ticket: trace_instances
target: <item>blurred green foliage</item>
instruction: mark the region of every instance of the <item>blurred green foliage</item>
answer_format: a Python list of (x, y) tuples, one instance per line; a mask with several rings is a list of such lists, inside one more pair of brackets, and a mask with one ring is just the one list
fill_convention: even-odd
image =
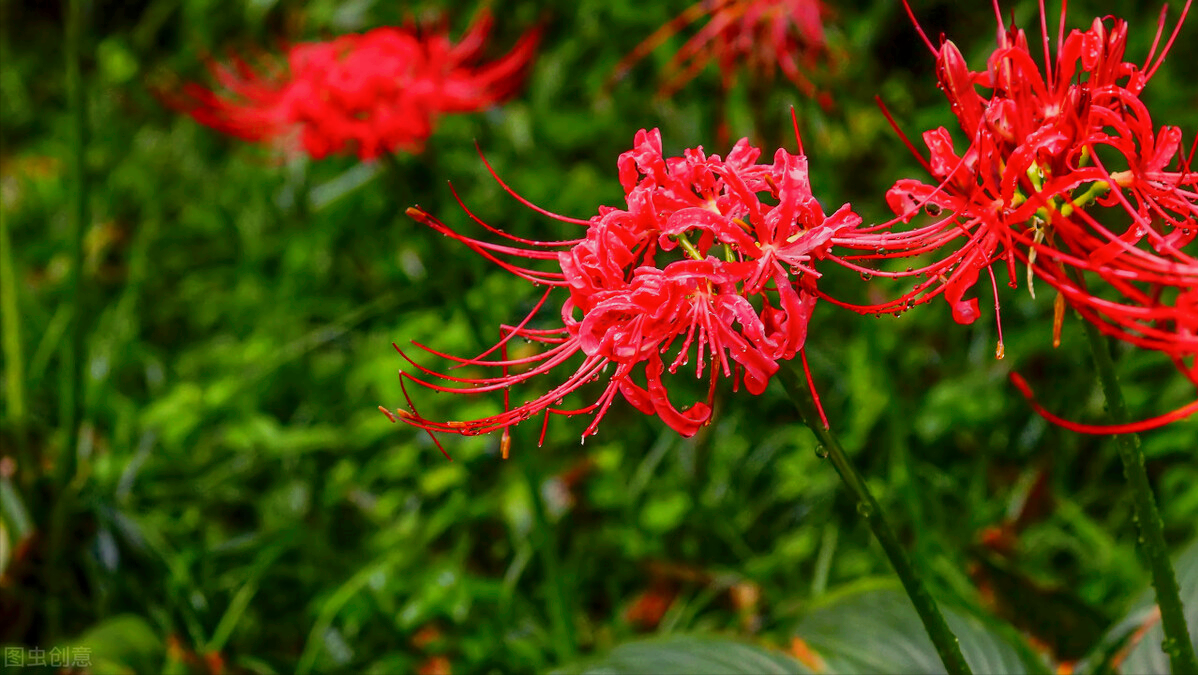
[[(514, 233), (545, 239), (572, 237), (570, 227), (539, 216), (504, 194), (477, 157), (475, 140), (506, 182), (547, 210), (583, 218), (621, 198), (614, 162), (640, 128), (661, 127), (668, 152), (701, 145), (716, 153), (718, 73), (710, 69), (668, 101), (655, 96), (657, 72), (684, 38), (673, 38), (609, 88), (614, 64), (689, 3), (609, 0), (494, 2), (496, 54), (537, 21), (547, 30), (524, 94), (500, 109), (444, 119), (423, 155), (398, 157), (399, 172), (345, 158), (291, 161), (215, 133), (164, 107), (153, 92), (207, 77), (202, 59), (428, 16), (452, 2), (144, 0), (89, 4), (84, 51), (90, 121), (86, 161), (92, 184), (84, 273), (86, 348), (78, 473), (66, 488), (49, 479), (68, 441), (57, 427), (57, 362), (67, 322), (67, 118), (61, 60), (62, 11), (58, 4), (4, 2), (0, 50), (0, 208), (13, 247), (21, 358), (15, 365), (27, 396), (21, 418), (8, 398), (0, 434), (0, 644), (91, 644), (97, 672), (167, 670), (178, 672), (495, 672), (544, 670), (647, 632), (717, 631), (786, 646), (793, 625), (833, 589), (891, 571), (779, 386), (759, 397), (721, 391), (714, 424), (688, 441), (621, 403), (583, 447), (580, 420), (556, 420), (539, 449), (533, 427), (519, 430), (508, 462), (499, 459), (498, 437), (447, 438), (448, 464), (423, 433), (389, 423), (375, 408), (402, 404), (391, 342), (415, 341), (463, 354), (532, 307), (536, 291), (403, 216), (415, 202), (457, 228), (471, 230), (444, 181), (483, 219)], [(938, 596), (961, 610), (1007, 621), (1059, 660), (1080, 658), (1147, 585), (1115, 448), (1103, 438), (1077, 436), (1044, 424), (1007, 383), (1012, 368), (1028, 375), (1050, 409), (1097, 420), (1103, 405), (1081, 329), (1070, 316), (1060, 349), (1051, 348), (1052, 299), (1002, 288), (1007, 358), (996, 362), (993, 313), (969, 327), (954, 324), (942, 302), (890, 319), (863, 318), (826, 304), (815, 313), (808, 345), (813, 373), (830, 417)], [(877, 94), (911, 136), (951, 120), (933, 78), (933, 62), (897, 2), (855, 0), (837, 5), (828, 23), (839, 65), (820, 79), (835, 105), (824, 111), (779, 80), (767, 87), (743, 77), (725, 102), (733, 137), (791, 146), (789, 107), (798, 111), (816, 193), (829, 211), (848, 200), (871, 223), (886, 219), (884, 189), (919, 170), (874, 104)], [(1176, 546), (1194, 536), (1198, 505), (1195, 422), (1186, 421), (1143, 437), (1170, 539)], [(1131, 410), (1145, 416), (1176, 407), (1193, 395), (1164, 358), (1115, 346)], [(977, 67), (993, 47), (993, 16), (986, 7), (931, 0), (912, 4), (929, 35), (949, 34)], [(1148, 90), (1156, 122), (1195, 127), (1192, 25)], [(68, 565), (47, 565), (46, 520), (65, 489), (70, 491)], [(1147, 52), (1159, 9), (1123, 0), (1102, 7), (1131, 20), (1133, 61)], [(423, 393), (420, 410), (431, 418), (460, 418), (497, 409), (498, 402)], [(820, 285), (885, 296), (896, 289), (828, 268)], [(46, 630), (47, 575), (55, 575), (66, 622), (60, 635)], [(1021, 25), (1036, 27), (1034, 2), (1010, 8)], [(1099, 2), (1070, 5), (1078, 26)], [(448, 16), (459, 32), (474, 11), (458, 8)]]

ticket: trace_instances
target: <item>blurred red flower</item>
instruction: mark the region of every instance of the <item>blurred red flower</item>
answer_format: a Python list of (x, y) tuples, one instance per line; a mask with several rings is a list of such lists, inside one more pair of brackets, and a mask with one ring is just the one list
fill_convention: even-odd
[[(549, 288), (521, 323), (502, 326), (497, 345), (473, 358), (452, 357), (418, 344), (423, 350), (462, 366), (498, 368), (497, 376), (468, 378), (435, 371), (408, 360), (418, 373), (402, 372), (400, 378), (435, 390), (474, 394), (503, 390), (504, 412), (474, 420), (438, 422), (401, 409), (399, 419), (430, 431), (476, 434), (502, 429), (540, 414), (594, 415), (583, 435), (593, 434), (618, 393), (640, 411), (657, 416), (678, 433), (689, 437), (711, 420), (711, 397), (721, 375), (759, 395), (783, 359), (791, 359), (802, 349), (815, 299), (816, 263), (839, 238), (850, 237), (862, 220), (846, 205), (827, 217), (810, 190), (806, 157), (779, 149), (772, 164), (757, 164), (761, 151), (742, 138), (725, 158), (689, 148), (681, 157), (664, 157), (658, 130), (637, 133), (634, 148), (619, 157), (618, 171), (627, 204), (620, 208), (603, 206), (589, 221), (556, 216), (518, 199), (547, 216), (586, 227), (583, 238), (558, 242), (528, 241), (503, 232), (470, 215), (478, 224), (518, 245), (488, 243), (458, 234), (422, 209), (408, 209), (411, 217), (461, 242), (516, 275)], [(695, 377), (710, 379), (708, 399), (680, 409), (670, 400), (669, 377), (693, 360)], [(509, 389), (561, 368), (576, 355), (582, 359), (572, 373), (539, 396), (513, 408), (509, 404)], [(570, 293), (560, 308), (560, 328), (531, 328), (534, 318), (555, 288)], [(563, 397), (606, 375), (606, 386), (595, 403), (576, 409), (561, 408)], [(544, 351), (531, 357), (507, 359), (506, 346), (515, 336), (545, 346)], [(545, 272), (509, 261), (513, 258), (549, 263), (557, 269)]]
[(393, 151), (419, 152), (442, 114), (477, 111), (506, 100), (515, 93), (534, 54), (540, 31), (527, 32), (507, 54), (487, 64), (480, 60), (493, 20), (484, 10), (457, 44), (452, 44), (444, 28), (418, 30), (411, 27), (382, 27), (360, 34), (343, 35), (327, 42), (302, 43), (286, 49), (286, 64), (265, 63), (256, 69), (235, 55), (228, 63), (211, 62), (209, 68), (224, 91), (220, 94), (200, 84), (188, 83), (180, 93), (166, 96), (168, 103), (214, 129), (247, 140), (281, 146), (288, 151), (300, 149), (317, 159), (336, 153), (354, 153), (365, 161)]
[(814, 96), (817, 90), (808, 75), (828, 53), (822, 21), (830, 12), (822, 0), (701, 0), (648, 37), (616, 67), (615, 79), (621, 78), (638, 62), (679, 31), (706, 18), (706, 22), (676, 53), (667, 68), (661, 94), (668, 96), (686, 84), (711, 62), (715, 62), (721, 71), (725, 88), (732, 86), (737, 69), (743, 65), (767, 77), (772, 77), (776, 69), (780, 69), (787, 78), (806, 95)]

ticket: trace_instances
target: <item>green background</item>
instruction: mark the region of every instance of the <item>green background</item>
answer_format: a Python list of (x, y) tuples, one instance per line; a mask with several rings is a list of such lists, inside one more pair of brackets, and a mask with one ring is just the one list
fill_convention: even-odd
[[(258, 672), (407, 672), (447, 664), (457, 673), (545, 670), (648, 632), (716, 631), (785, 647), (795, 623), (828, 592), (892, 572), (778, 384), (758, 397), (721, 390), (714, 424), (687, 440), (621, 402), (583, 446), (584, 419), (555, 419), (538, 449), (536, 421), (518, 430), (507, 463), (498, 458), (498, 436), (441, 439), (456, 461), (448, 463), (422, 432), (389, 423), (376, 407), (402, 405), (393, 340), (464, 355), (531, 308), (538, 291), (403, 216), (416, 203), (457, 229), (478, 236), (445, 182), (486, 222), (535, 239), (571, 238), (578, 230), (531, 212), (503, 193), (475, 153), (476, 140), (501, 177), (536, 205), (582, 219), (622, 200), (615, 163), (638, 129), (660, 127), (668, 155), (699, 145), (717, 154), (716, 118), (724, 108), (733, 137), (793, 149), (788, 109), (797, 109), (816, 193), (829, 213), (846, 201), (870, 223), (889, 217), (883, 195), (893, 180), (922, 174), (873, 102), (879, 95), (911, 136), (952, 121), (934, 78), (934, 62), (897, 2), (843, 2), (826, 21), (836, 63), (815, 76), (834, 104), (824, 110), (785, 81), (741, 77), (725, 98), (714, 66), (667, 100), (656, 95), (661, 70), (685, 37), (673, 38), (609, 87), (613, 67), (645, 37), (688, 7), (687, 2), (495, 2), (491, 55), (500, 55), (537, 22), (546, 30), (523, 92), (502, 108), (443, 118), (422, 155), (398, 157), (398, 171), (348, 158), (291, 159), (219, 134), (163, 106), (154, 92), (208, 79), (204, 57), (270, 52), (283, 41), (319, 39), (434, 14), (443, 3), (152, 0), (86, 3), (83, 66), (89, 115), (85, 164), (91, 184), (83, 272), (83, 388), (78, 470), (67, 487), (52, 478), (66, 442), (57, 418), (59, 353), (68, 337), (70, 119), (63, 80), (62, 6), (4, 1), (0, 53), (0, 197), (14, 256), (16, 315), (3, 318), (19, 338), (23, 362), (3, 361), (24, 382), (24, 417), (4, 406), (0, 557), (0, 645), (86, 644), (111, 669)], [(895, 318), (860, 317), (826, 303), (816, 310), (807, 343), (812, 370), (830, 418), (939, 598), (960, 610), (996, 616), (1031, 635), (1056, 659), (1077, 660), (1124, 614), (1147, 583), (1114, 444), (1051, 427), (1033, 413), (1006, 378), (1013, 369), (1028, 377), (1048, 408), (1072, 419), (1102, 420), (1103, 406), (1079, 320), (1067, 318), (1060, 349), (1052, 349), (1052, 296), (1002, 288), (1006, 359), (995, 360), (995, 319), (983, 281), (980, 321), (959, 327), (942, 300)], [(1194, 421), (1147, 433), (1143, 440), (1170, 542), (1180, 549), (1198, 523)], [(1132, 414), (1145, 418), (1182, 405), (1195, 394), (1162, 355), (1114, 347)], [(994, 16), (985, 3), (915, 2), (913, 8), (931, 37), (946, 33), (979, 70), (994, 45)], [(1195, 128), (1194, 27), (1189, 26), (1145, 96), (1157, 122)], [(498, 401), (412, 391), (428, 418), (459, 419), (498, 411)], [(892, 297), (900, 286), (823, 266), (822, 289), (856, 300)], [(1102, 8), (1130, 20), (1129, 60), (1143, 61), (1160, 8), (1118, 1)], [(51, 565), (46, 534), (52, 506), (69, 493), (65, 560)], [(1019, 518), (1012, 548), (983, 545), (985, 529)], [(1070, 27), (1088, 26), (1095, 2), (1072, 4)], [(1034, 3), (1006, 7), (1023, 26), (1037, 27)], [(470, 23), (472, 7), (448, 14), (455, 37)], [(669, 605), (653, 622), (636, 619), (653, 598)], [(47, 603), (58, 602), (64, 620), (56, 633), (47, 625)]]

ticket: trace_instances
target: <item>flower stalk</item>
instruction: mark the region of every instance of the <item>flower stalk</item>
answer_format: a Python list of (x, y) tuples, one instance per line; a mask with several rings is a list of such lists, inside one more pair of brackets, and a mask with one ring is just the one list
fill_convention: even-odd
[[(1186, 621), (1177, 581), (1168, 553), (1163, 534), (1163, 524), (1145, 468), (1145, 460), (1137, 433), (1114, 434), (1126, 479), (1132, 491), (1135, 519), (1140, 533), (1139, 544), (1149, 564), (1165, 637), (1161, 647), (1169, 658), (1173, 674), (1198, 673), (1198, 663)], [(1110, 351), (1098, 328), (1090, 322), (1082, 321), (1090, 345), (1109, 413), (1114, 423), (1125, 424), (1130, 421)]]
[(792, 361), (781, 365), (778, 374), (789, 397), (817, 439), (817, 453), (831, 461), (842, 481), (857, 501), (857, 510), (866, 521), (887, 556), (912, 602), (947, 672), (954, 675), (972, 673), (960, 649), (959, 641), (948, 626), (935, 601), (930, 594), (887, 521), (879, 505), (861, 474), (855, 468), (836, 435), (821, 420), (809, 382), (803, 374), (797, 372)]

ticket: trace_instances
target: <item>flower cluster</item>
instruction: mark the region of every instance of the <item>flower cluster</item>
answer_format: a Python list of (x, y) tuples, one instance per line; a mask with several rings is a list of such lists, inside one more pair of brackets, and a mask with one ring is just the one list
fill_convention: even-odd
[[(967, 142), (961, 151), (943, 126), (923, 133), (927, 157), (899, 132), (934, 181), (900, 180), (885, 195), (896, 219), (866, 228), (846, 204), (829, 217), (811, 193), (805, 156), (779, 149), (771, 164), (757, 163), (762, 152), (742, 139), (725, 158), (694, 149), (666, 158), (659, 133), (642, 131), (617, 163), (626, 204), (601, 208), (589, 221), (567, 218), (539, 209), (500, 184), (524, 204), (548, 216), (587, 228), (582, 238), (546, 243), (514, 237), (471, 217), (506, 243), (492, 243), (462, 235), (419, 208), (409, 209), (411, 217), (461, 242), (515, 275), (548, 288), (532, 312), (517, 324), (502, 326), (499, 343), (475, 358), (458, 358), (416, 345), (461, 367), (498, 369), (490, 377), (463, 377), (426, 368), (402, 352), (413, 368), (400, 379), (439, 391), (504, 392), (504, 412), (474, 420), (439, 422), (420, 416), (408, 396), (408, 409), (384, 413), (431, 432), (473, 434), (505, 429), (539, 414), (592, 415), (583, 436), (591, 435), (618, 395), (688, 437), (710, 420), (716, 383), (723, 377), (755, 394), (763, 391), (781, 362), (801, 354), (814, 304), (819, 298), (866, 313), (897, 313), (944, 295), (957, 322), (969, 325), (982, 315), (974, 290), (984, 270), (992, 285), (998, 331), (997, 357), (1004, 357), (995, 264), (1005, 268), (1011, 288), (1019, 286), (1021, 264), (1033, 299), (1037, 280), (1054, 291), (1054, 346), (1068, 306), (1107, 335), (1166, 354), (1198, 386), (1198, 260), (1192, 254), (1198, 205), (1198, 174), (1191, 172), (1178, 127), (1155, 127), (1141, 96), (1177, 37), (1176, 29), (1166, 38), (1164, 12), (1149, 54), (1142, 66), (1124, 59), (1129, 26), (1118, 18), (1095, 19), (1086, 30), (1066, 31), (1063, 8), (1054, 48), (1041, 6), (1042, 67), (1024, 31), (999, 22), (998, 45), (982, 71), (971, 70), (952, 41), (935, 47), (915, 24), (937, 62), (937, 77)], [(638, 59), (674, 32), (706, 15), (709, 21), (677, 54), (670, 68), (681, 83), (711, 60), (719, 60), (728, 85), (733, 64), (743, 61), (780, 68), (804, 87), (797, 59), (824, 50), (819, 0), (724, 0), (697, 4), (642, 44), (621, 68)], [(880, 304), (853, 306), (816, 288), (821, 259), (870, 275), (917, 279), (912, 291)], [(1160, 426), (1198, 410), (1198, 402), (1150, 420), (1110, 426), (1076, 424), (1054, 416), (1032, 401), (1041, 414), (1070, 429), (1094, 433), (1136, 431)], [(707, 398), (681, 407), (671, 399), (671, 378), (694, 360), (694, 376), (710, 380)], [(523, 404), (511, 406), (512, 388), (572, 367), (574, 372)], [(603, 377), (607, 384), (595, 402), (580, 408), (561, 408), (564, 397)], [(542, 328), (535, 318), (556, 288), (569, 293), (561, 305), (560, 324)], [(508, 358), (507, 346), (516, 337), (541, 346), (535, 355)], [(931, 255), (931, 259), (900, 272), (876, 269), (878, 263)], [(1031, 400), (1031, 388), (1015, 374), (1016, 385)], [(923, 211), (931, 218), (903, 230)]]
[(669, 95), (681, 88), (713, 60), (721, 70), (725, 88), (731, 86), (738, 68), (744, 65), (769, 77), (778, 69), (807, 96), (816, 95), (815, 87), (808, 75), (828, 53), (822, 21), (829, 11), (822, 0), (701, 0), (647, 38), (617, 67), (616, 76), (621, 77), (635, 64), (680, 30), (706, 17), (706, 22), (675, 54), (667, 67), (661, 93)]
[[(690, 436), (710, 420), (712, 395), (721, 376), (757, 395), (763, 391), (782, 360), (793, 358), (803, 347), (815, 302), (816, 264), (837, 241), (851, 240), (862, 220), (845, 205), (828, 217), (811, 193), (806, 156), (778, 149), (772, 164), (756, 163), (762, 152), (743, 139), (723, 158), (690, 148), (680, 157), (665, 157), (659, 131), (639, 131), (632, 149), (619, 156), (618, 172), (626, 203), (623, 207), (603, 207), (588, 221), (540, 213), (587, 227), (583, 238), (558, 243), (524, 240), (474, 220), (510, 243), (488, 243), (459, 234), (423, 210), (409, 209), (411, 217), (457, 240), (521, 278), (549, 287), (531, 313), (519, 324), (502, 326), (500, 343), (475, 358), (454, 358), (425, 347), (430, 352), (463, 365), (499, 368), (500, 375), (471, 379), (433, 371), (408, 358), (417, 373), (403, 373), (400, 377), (435, 390), (473, 394), (504, 390), (505, 411), (475, 420), (439, 422), (422, 417), (414, 409), (397, 411), (401, 420), (430, 431), (476, 434), (505, 428), (539, 414), (594, 415), (583, 435), (592, 434), (618, 393), (641, 412), (656, 415), (681, 435)], [(707, 399), (681, 408), (670, 399), (669, 378), (693, 361), (694, 376), (711, 380)], [(551, 373), (576, 356), (582, 360), (571, 374), (534, 399), (512, 408), (507, 393), (512, 387)], [(561, 307), (559, 328), (531, 328), (530, 324), (556, 288), (569, 292)], [(606, 385), (596, 402), (578, 409), (561, 408), (561, 398), (606, 375)], [(544, 351), (525, 358), (507, 358), (507, 344), (516, 337), (543, 345)], [(556, 262), (555, 271), (541, 271), (512, 260)]]
[[(1057, 342), (1066, 304), (1110, 336), (1166, 353), (1196, 385), (1198, 260), (1182, 249), (1194, 242), (1198, 179), (1182, 154), (1180, 129), (1166, 125), (1156, 129), (1140, 95), (1174, 42), (1176, 29), (1158, 52), (1164, 32), (1164, 13), (1151, 52), (1142, 67), (1124, 60), (1128, 24), (1118, 18), (1095, 19), (1088, 30), (1065, 33), (1063, 10), (1054, 58), (1045, 18), (1042, 12), (1043, 72), (1036, 62), (1024, 31), (999, 25), (999, 43), (984, 71), (971, 71), (953, 42), (930, 48), (936, 54), (938, 79), (969, 145), (958, 153), (950, 133), (942, 127), (922, 134), (930, 153), (926, 159), (904, 138), (936, 183), (900, 179), (888, 193), (887, 200), (901, 221), (909, 221), (922, 209), (934, 218), (929, 224), (903, 232), (882, 231), (864, 244), (875, 252), (851, 257), (860, 260), (904, 257), (934, 251), (950, 251), (932, 264), (890, 276), (924, 276), (913, 291), (889, 303), (858, 309), (893, 312), (943, 293), (959, 323), (970, 323), (980, 316), (977, 298), (965, 298), (985, 268), (993, 280), (992, 264), (1005, 262), (1011, 287), (1017, 286), (1016, 262), (1027, 266), (1027, 285), (1034, 298), (1034, 279), (1042, 280), (1058, 292), (1054, 333)], [(1109, 428), (1072, 425), (1079, 430), (1104, 431)]]
[(256, 70), (236, 56), (229, 64), (211, 63), (210, 70), (226, 93), (220, 94), (199, 84), (188, 84), (168, 102), (207, 126), (246, 140), (280, 145), (289, 150), (299, 147), (313, 157), (352, 152), (365, 161), (394, 150), (420, 152), (440, 115), (480, 110), (503, 101), (514, 94), (536, 49), (539, 33), (535, 30), (524, 35), (507, 55), (488, 63), (479, 63), (493, 21), (489, 13), (483, 12), (456, 45), (443, 29), (416, 30), (410, 27), (382, 27), (360, 34), (344, 35), (327, 42), (302, 43), (287, 49), (286, 66), (266, 64)]

